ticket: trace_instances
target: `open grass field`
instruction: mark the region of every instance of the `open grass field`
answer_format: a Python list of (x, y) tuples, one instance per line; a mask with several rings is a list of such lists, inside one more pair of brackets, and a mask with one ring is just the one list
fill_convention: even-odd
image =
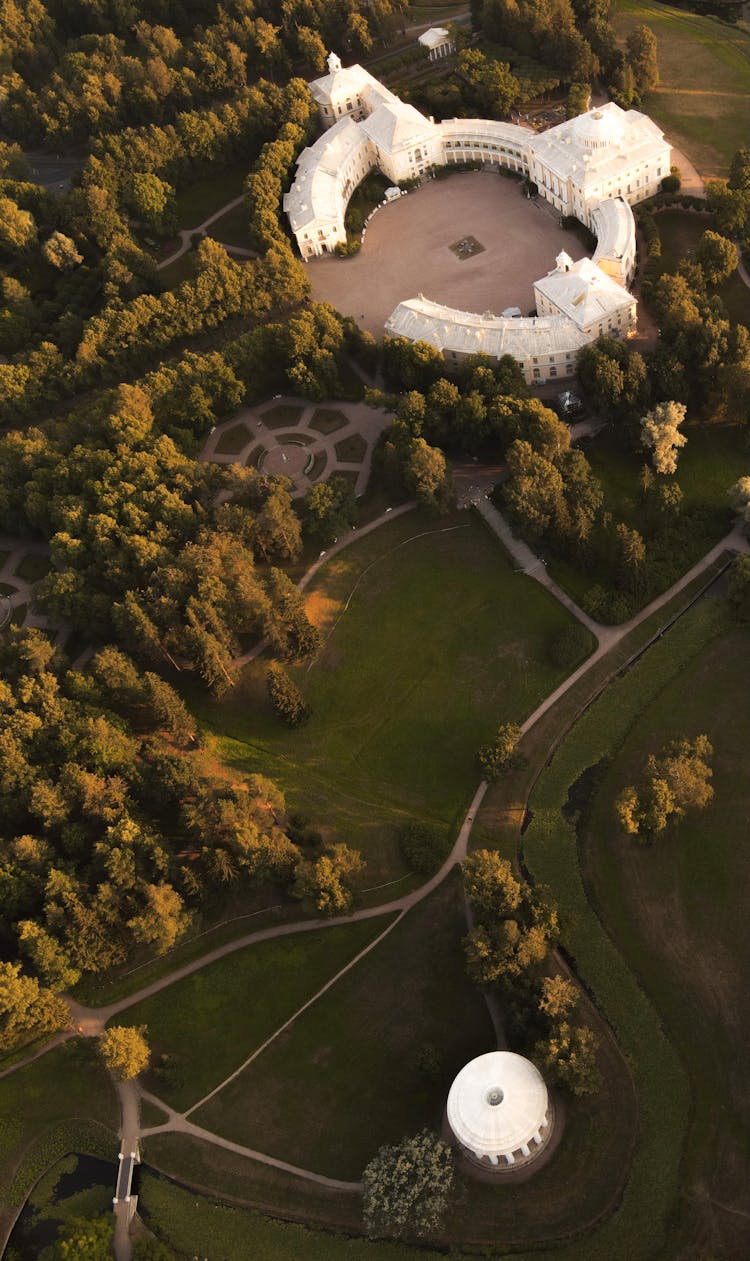
[(385, 928), (387, 921), (378, 919), (260, 943), (230, 955), (115, 1017), (112, 1024), (146, 1025), (155, 1063), (160, 1055), (167, 1055), (175, 1070), (170, 1079), (152, 1072), (145, 1078), (148, 1089), (181, 1110), (195, 1103), (232, 1072), (280, 1025), (322, 985)]
[(246, 161), (241, 161), (233, 166), (217, 171), (209, 178), (193, 183), (179, 192), (175, 198), (176, 228), (186, 230), (196, 227), (217, 210), (240, 195), (251, 164)]
[[(496, 1045), (484, 1000), (465, 977), (461, 945), (466, 926), (460, 880), (454, 875), (424, 902), (413, 909), (380, 944), (305, 1013), (241, 1075), (193, 1115), (196, 1123), (241, 1143), (333, 1177), (355, 1180), (382, 1143), (396, 1141), (426, 1125), (438, 1129), (447, 1090), (458, 1069), (468, 1060)], [(419, 1054), (432, 1047), (440, 1062), (433, 1076), (420, 1069)]]
[[(618, 752), (641, 715), (662, 696), (685, 688), (685, 679), (731, 622), (725, 601), (707, 597), (675, 624), (626, 674), (614, 681), (571, 730), (534, 787), (530, 804), (535, 816), (522, 841), (524, 859), (535, 880), (549, 885), (559, 906), (563, 941), (584, 983), (611, 1024), (631, 1066), (638, 1093), (639, 1139), (631, 1174), (621, 1205), (611, 1219), (576, 1252), (576, 1261), (604, 1257), (637, 1259), (683, 1254), (670, 1251), (675, 1237), (672, 1216), (685, 1208), (678, 1200), (683, 1149), (690, 1120), (691, 1080), (682, 1057), (684, 1048), (674, 1046), (655, 993), (653, 1003), (609, 932), (616, 927), (606, 917), (603, 924), (589, 901), (580, 864), (576, 828), (561, 813), (570, 789), (589, 767)], [(696, 961), (688, 954), (682, 961), (682, 984), (687, 984), (689, 971)], [(665, 930), (669, 932), (668, 907), (660, 908)]]
[[(194, 1121), (225, 1136), (319, 1172), (355, 1180), (377, 1147), (427, 1125), (439, 1130), (449, 1083), (463, 1063), (495, 1045), (484, 1001), (465, 978), (460, 941), (466, 928), (459, 880), (457, 874), (410, 914), (347, 976), (294, 1023), (259, 1059), (194, 1115)], [(632, 1085), (613, 1040), (602, 1032), (605, 1090), (595, 1099), (568, 1105), (565, 1127), (554, 1159), (530, 1180), (498, 1189), (470, 1183), (440, 1243), (471, 1242), (481, 1247), (498, 1238), (519, 1248), (572, 1234), (611, 1206), (626, 1175), (633, 1132)], [(146, 1158), (199, 1186), (253, 1200), (282, 1212), (296, 1204), (296, 1182), (202, 1143), (165, 1135), (148, 1141)], [(344, 1228), (357, 1208), (351, 1197), (338, 1195), (327, 1211)], [(427, 1075), (419, 1062), (419, 1053), (430, 1046), (439, 1055), (437, 1072)], [(312, 1203), (312, 1220), (326, 1219), (326, 1204)], [(569, 1196), (572, 1183), (578, 1188), (574, 1200)]]
[(476, 751), (501, 721), (522, 721), (565, 673), (549, 664), (549, 644), (571, 620), (555, 599), (527, 577), (514, 573), (498, 544), (474, 518), (464, 513), (441, 523), (410, 512), (349, 548), (321, 570), (308, 591), (307, 610), (324, 634), (324, 645), (311, 667), (292, 671), (312, 707), (312, 720), (302, 731), (288, 732), (273, 715), (266, 697), (263, 660), (252, 662), (229, 700), (210, 702), (201, 689), (187, 685), (187, 698), (203, 725), (216, 734), (222, 758), (244, 773), (263, 771), (285, 789), (290, 809), (302, 812), (314, 826), (363, 850), (369, 864), (363, 882), (368, 886), (406, 874), (397, 845), (397, 826), (417, 816), (454, 828), (478, 782)]
[(302, 1226), (265, 1217), (258, 1213), (213, 1203), (147, 1172), (142, 1176), (139, 1208), (149, 1225), (159, 1237), (187, 1258), (197, 1255), (214, 1256), (218, 1245), (222, 1261), (247, 1261), (250, 1257), (265, 1261), (289, 1261), (292, 1257), (304, 1261), (424, 1261), (425, 1251), (396, 1244), (358, 1240), (310, 1230)]
[[(585, 871), (594, 902), (613, 937), (648, 992), (688, 1068), (693, 1112), (682, 1173), (682, 1207), (672, 1227), (681, 1248), (699, 1244), (712, 1255), (726, 1259), (746, 1257), (750, 1249), (750, 1109), (746, 1078), (750, 999), (746, 982), (750, 953), (750, 924), (746, 908), (747, 873), (750, 856), (750, 782), (746, 761), (750, 735), (750, 709), (747, 704), (747, 667), (750, 631), (736, 626), (717, 638), (644, 706), (615, 755), (591, 801), (583, 833)], [(671, 738), (707, 733), (714, 745), (714, 801), (706, 811), (687, 817), (651, 846), (643, 847), (620, 834), (613, 819), (612, 800), (639, 774), (646, 752), (657, 751)]]
[[(659, 211), (655, 218), (662, 245), (661, 261), (664, 271), (675, 271), (682, 260), (692, 258), (699, 239), (706, 230), (717, 230), (713, 216), (693, 213), (679, 210)], [(720, 296), (732, 320), (750, 325), (750, 289), (744, 283), (736, 270), (720, 285), (712, 290)]]
[(54, 1049), (37, 1061), (0, 1081), (0, 1225), (7, 1207), (21, 1202), (32, 1181), (60, 1156), (71, 1150), (91, 1150), (92, 1121), (96, 1125), (99, 1143), (103, 1142), (113, 1159), (117, 1148), (118, 1106), (110, 1080), (98, 1061), (92, 1044), (69, 1042)]
[[(688, 440), (679, 455), (676, 478), (683, 492), (683, 509), (698, 507), (710, 515), (710, 542), (715, 542), (731, 528), (733, 518), (727, 493), (731, 485), (748, 471), (750, 459), (745, 429), (737, 426), (685, 425), (683, 430)], [(638, 480), (646, 461), (644, 456), (623, 450), (613, 428), (604, 431), (585, 449), (596, 476), (600, 478), (604, 486), (608, 509), (633, 526), (638, 526), (640, 514)], [(685, 557), (685, 569), (698, 558)]]
[(747, 139), (750, 132), (750, 35), (746, 30), (707, 16), (701, 16), (651, 0), (615, 0), (613, 22), (617, 34), (623, 42), (634, 26), (646, 23), (657, 36), (660, 86), (645, 98), (643, 107), (664, 129), (669, 140), (686, 153), (704, 178), (726, 175), (732, 155)]
[(166, 289), (175, 289), (186, 280), (192, 280), (195, 276), (194, 254), (188, 250), (182, 256), (159, 271), (159, 279)]
[(244, 203), (229, 211), (208, 228), (208, 235), (226, 245), (234, 245), (250, 249), (252, 245), (249, 234), (247, 205)]

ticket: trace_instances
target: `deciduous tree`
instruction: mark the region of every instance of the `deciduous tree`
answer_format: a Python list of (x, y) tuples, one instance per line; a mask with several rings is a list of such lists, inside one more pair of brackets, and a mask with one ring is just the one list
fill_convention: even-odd
[(679, 431), (687, 411), (684, 404), (672, 401), (658, 404), (644, 416), (641, 422), (641, 442), (643, 447), (652, 451), (652, 462), (657, 474), (674, 474), (676, 470), (679, 450), (687, 443), (687, 437)]
[(709, 229), (703, 233), (698, 242), (695, 251), (695, 256), (709, 284), (717, 285), (726, 279), (737, 267), (737, 254), (735, 246), (729, 239)]
[(439, 1229), (446, 1215), (454, 1187), (455, 1175), (453, 1151), (437, 1135), (426, 1129), (398, 1144), (382, 1147), (363, 1172), (364, 1201), (363, 1208), (365, 1229), (370, 1238), (387, 1237), (399, 1238), (410, 1235), (425, 1236)]
[(117, 1079), (124, 1081), (133, 1079), (148, 1067), (150, 1056), (145, 1026), (112, 1026), (104, 1032), (99, 1039), (99, 1050), (105, 1066)]
[(321, 913), (332, 915), (346, 913), (351, 907), (353, 895), (353, 882), (364, 869), (365, 864), (360, 854), (343, 843), (328, 844), (315, 860), (302, 859), (297, 866), (292, 892), (294, 896), (310, 903)]
[(8, 1052), (39, 1037), (61, 1028), (68, 1022), (69, 1015), (67, 1005), (50, 990), (41, 987), (35, 979), (23, 973), (19, 964), (0, 962), (0, 1052)]
[(518, 745), (522, 736), (522, 731), (517, 725), (510, 723), (504, 723), (499, 726), (493, 742), (480, 748), (478, 755), (481, 770), (484, 776), (491, 781), (497, 779), (500, 775), (519, 764)]

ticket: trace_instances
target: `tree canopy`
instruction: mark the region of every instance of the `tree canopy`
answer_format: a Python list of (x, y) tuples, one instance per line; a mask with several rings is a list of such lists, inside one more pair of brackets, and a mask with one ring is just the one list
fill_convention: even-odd
[(435, 1134), (426, 1129), (398, 1144), (383, 1146), (363, 1172), (363, 1208), (365, 1231), (372, 1238), (387, 1236), (398, 1238), (411, 1235), (427, 1236), (440, 1227), (448, 1209), (455, 1182), (454, 1157), (452, 1149)]
[(148, 1067), (150, 1056), (145, 1026), (111, 1026), (99, 1038), (99, 1051), (105, 1066), (115, 1077), (122, 1081), (132, 1080)]
[(682, 739), (673, 742), (660, 753), (650, 755), (638, 782), (623, 789), (616, 799), (615, 810), (618, 821), (625, 832), (645, 842), (663, 832), (674, 818), (680, 818), (690, 811), (702, 810), (713, 800), (714, 790), (710, 783), (712, 775), (711, 762), (713, 749), (706, 735), (699, 735), (694, 740)]

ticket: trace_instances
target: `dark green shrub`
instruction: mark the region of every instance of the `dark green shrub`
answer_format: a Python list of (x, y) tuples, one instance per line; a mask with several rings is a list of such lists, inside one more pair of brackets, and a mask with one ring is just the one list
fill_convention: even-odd
[(399, 843), (402, 854), (406, 862), (413, 871), (422, 874), (430, 874), (437, 869), (450, 850), (450, 839), (444, 827), (430, 823), (418, 821), (412, 821), (402, 826), (399, 833)]
[(590, 632), (580, 622), (565, 628), (555, 636), (550, 646), (550, 656), (552, 663), (560, 668), (572, 669), (580, 663), (588, 655), (592, 648), (592, 640)]

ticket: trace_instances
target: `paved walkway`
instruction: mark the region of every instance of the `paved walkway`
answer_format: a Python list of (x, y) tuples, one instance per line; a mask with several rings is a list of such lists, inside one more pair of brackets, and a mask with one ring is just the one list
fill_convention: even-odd
[(533, 578), (549, 590), (564, 607), (595, 636), (599, 645), (609, 648), (614, 640), (618, 628), (608, 627), (594, 621), (548, 574), (545, 561), (536, 555), (524, 541), (514, 533), (510, 525), (494, 505), (485, 497), (480, 497), (475, 502), (476, 509), (503, 544), (518, 570)]
[[(200, 224), (192, 228), (179, 230), (180, 246), (166, 258), (157, 264), (156, 270), (162, 270), (178, 260), (192, 247), (193, 239), (199, 235), (205, 235), (208, 228), (230, 211), (241, 205), (245, 199), (244, 194), (232, 200), (210, 215)], [(258, 257), (257, 252), (246, 248), (222, 243), (228, 252), (237, 254), (243, 257)]]
[(551, 579), (544, 564), (525, 543), (514, 535), (508, 523), (494, 506), (487, 499), (481, 499), (474, 505), (524, 573), (548, 589), (597, 639), (598, 645), (594, 653), (537, 707), (521, 726), (523, 733), (527, 731), (572, 687), (599, 661), (635, 629), (709, 569), (724, 551), (750, 552), (750, 542), (741, 527), (736, 526), (699, 561), (665, 592), (658, 596), (626, 622), (611, 626), (600, 624), (594, 621)]
[[(139, 1149), (140, 1121), (140, 1097), (137, 1085), (133, 1080), (116, 1084), (121, 1113), (120, 1146), (120, 1166), (125, 1161), (130, 1161), (133, 1153), (137, 1153)], [(115, 1197), (114, 1210), (115, 1223), (113, 1245), (116, 1261), (130, 1261), (132, 1254), (132, 1244), (130, 1239), (129, 1228), (132, 1215), (132, 1204), (130, 1198), (130, 1184), (127, 1187), (128, 1199)]]

